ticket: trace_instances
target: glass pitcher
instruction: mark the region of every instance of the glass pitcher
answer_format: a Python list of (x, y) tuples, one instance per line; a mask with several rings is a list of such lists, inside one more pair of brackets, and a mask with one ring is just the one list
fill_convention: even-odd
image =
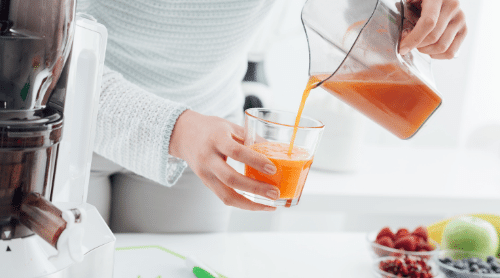
[(399, 54), (398, 49), (403, 30), (409, 30), (413, 28), (420, 14), (418, 8), (403, 1), (391, 0), (307, 0), (302, 11), (302, 20), (308, 40), (310, 57), (309, 75), (318, 82), (318, 85), (344, 102), (350, 105), (401, 139), (411, 138), (422, 126), (440, 105), (442, 100), (435, 86), (431, 70), (431, 57), (414, 50), (403, 56)]

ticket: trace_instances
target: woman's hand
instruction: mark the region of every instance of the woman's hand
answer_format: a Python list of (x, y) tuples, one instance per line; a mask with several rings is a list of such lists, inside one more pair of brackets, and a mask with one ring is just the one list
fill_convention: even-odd
[(218, 117), (206, 116), (190, 110), (185, 110), (178, 119), (171, 136), (169, 153), (174, 156), (185, 160), (206, 186), (214, 192), (226, 205), (248, 210), (261, 211), (259, 210), (273, 211), (277, 208), (254, 203), (233, 190), (237, 189), (263, 196), (274, 200), (278, 198), (280, 193), (278, 188), (272, 185), (257, 181), (240, 174), (225, 162), (228, 157), (246, 164), (264, 173), (273, 174), (277, 171), (274, 164), (262, 154), (252, 150), (241, 143), (244, 135), (244, 128)]
[(407, 34), (403, 33), (403, 39), (400, 46), (400, 54), (404, 55), (414, 48), (416, 48), (421, 52), (427, 54), (436, 59), (450, 59), (454, 58), (467, 33), (467, 28), (464, 14), (460, 7), (459, 0), (407, 0), (407, 3), (417, 6), (421, 10), (421, 14), (416, 24), (414, 29)]

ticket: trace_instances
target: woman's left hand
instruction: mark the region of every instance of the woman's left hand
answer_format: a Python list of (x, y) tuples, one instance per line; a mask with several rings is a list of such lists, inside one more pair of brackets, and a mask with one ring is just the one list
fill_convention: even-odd
[(403, 39), (400, 45), (400, 54), (404, 55), (414, 48), (416, 48), (421, 52), (427, 54), (436, 59), (450, 59), (454, 58), (467, 33), (467, 29), (464, 12), (461, 10), (459, 0), (407, 0), (408, 4), (413, 4), (421, 7), (421, 15), (413, 29), (408, 33), (403, 35)]

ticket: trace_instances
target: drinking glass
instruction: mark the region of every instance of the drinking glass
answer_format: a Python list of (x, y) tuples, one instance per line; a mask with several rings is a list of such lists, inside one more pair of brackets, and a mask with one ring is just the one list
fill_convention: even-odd
[[(261, 196), (246, 192), (240, 192), (242, 195), (255, 202), (271, 206), (282, 207), (288, 207), (297, 205), (300, 199), (305, 182), (310, 168), (313, 161), (314, 154), (323, 132), (324, 126), (320, 121), (304, 116), (301, 117), (298, 127), (294, 127), (296, 117), (296, 113), (269, 109), (265, 108), (253, 108), (245, 110), (245, 132), (244, 145), (264, 155), (273, 162), (277, 169), (276, 173), (271, 175), (260, 172), (245, 164), (245, 176), (277, 186), (280, 191), (280, 197), (276, 200), (272, 200)], [(293, 143), (293, 148), (290, 153), (290, 144), (295, 128), (296, 130), (296, 136)]]

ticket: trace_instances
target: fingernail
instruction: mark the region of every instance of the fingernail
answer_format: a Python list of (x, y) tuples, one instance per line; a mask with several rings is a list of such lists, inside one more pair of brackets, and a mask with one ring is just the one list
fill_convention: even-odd
[(265, 206), (264, 211), (274, 211), (277, 209), (274, 207), (266, 207)]
[(400, 50), (400, 55), (406, 55), (408, 53), (409, 49), (408, 47), (402, 47)]
[(278, 199), (279, 195), (279, 192), (277, 191), (278, 190), (272, 189), (268, 191), (267, 191), (266, 195), (270, 198), (274, 200)]
[(275, 166), (271, 164), (266, 164), (268, 165), (265, 165), (264, 169), (265, 173), (272, 175), (276, 173), (277, 170)]

